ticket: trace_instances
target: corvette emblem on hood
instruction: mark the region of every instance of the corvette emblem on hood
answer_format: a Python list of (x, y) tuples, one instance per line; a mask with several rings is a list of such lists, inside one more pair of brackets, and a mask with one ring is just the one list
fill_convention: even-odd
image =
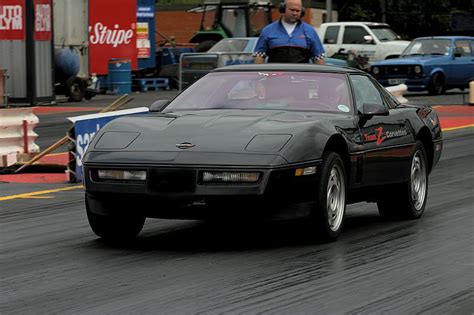
[(180, 149), (188, 149), (194, 147), (195, 145), (189, 142), (181, 142), (183, 143), (176, 144), (176, 147)]

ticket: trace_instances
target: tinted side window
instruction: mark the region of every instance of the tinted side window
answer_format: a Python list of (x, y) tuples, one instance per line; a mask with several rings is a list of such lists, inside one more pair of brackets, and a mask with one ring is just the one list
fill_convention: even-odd
[(337, 37), (339, 32), (340, 26), (328, 26), (325, 33), (324, 42), (326, 44), (333, 44), (337, 43)]
[(368, 77), (363, 75), (352, 75), (351, 80), (354, 91), (355, 101), (357, 110), (361, 110), (364, 103), (373, 103), (384, 104), (382, 97), (378, 89)]
[(468, 40), (457, 40), (455, 43), (455, 47), (459, 49), (462, 53), (462, 56), (470, 56), (472, 53), (470, 44)]
[(364, 41), (365, 42), (363, 37), (367, 35), (371, 35), (362, 27), (358, 26), (346, 26), (345, 29), (343, 39), (343, 43), (346, 44), (364, 44)]

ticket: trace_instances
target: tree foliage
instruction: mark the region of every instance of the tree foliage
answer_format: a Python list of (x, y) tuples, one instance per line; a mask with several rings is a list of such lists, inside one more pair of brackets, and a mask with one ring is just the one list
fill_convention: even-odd
[[(468, 18), (473, 19), (474, 15), (474, 0), (362, 0), (358, 1), (346, 0), (337, 1), (339, 9), (339, 21), (361, 21), (382, 22), (384, 21), (392, 26), (396, 32), (405, 38), (410, 39), (422, 36), (428, 36), (462, 34), (466, 35), (472, 33), (472, 29), (461, 30), (457, 29), (453, 29), (453, 13), (465, 13)], [(383, 4), (385, 4), (385, 13), (384, 15)]]

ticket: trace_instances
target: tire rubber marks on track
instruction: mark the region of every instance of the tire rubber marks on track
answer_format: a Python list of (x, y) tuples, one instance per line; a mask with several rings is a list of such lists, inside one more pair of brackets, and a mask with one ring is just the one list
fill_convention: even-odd
[(64, 191), (67, 191), (77, 189), (81, 189), (84, 187), (81, 185), (76, 185), (78, 186), (74, 186), (68, 187), (55, 189), (45, 190), (27, 193), (0, 197), (0, 201), (3, 201), (17, 199), (23, 199), (27, 198), (36, 199), (54, 198), (55, 197), (47, 196), (41, 196), (43, 195), (47, 195), (53, 193)]

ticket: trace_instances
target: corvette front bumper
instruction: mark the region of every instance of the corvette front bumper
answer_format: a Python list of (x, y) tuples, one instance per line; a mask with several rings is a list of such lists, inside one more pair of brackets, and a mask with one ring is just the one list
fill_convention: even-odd
[[(86, 197), (90, 210), (97, 214), (108, 214), (119, 211), (138, 212), (148, 217), (194, 219), (225, 216), (246, 216), (272, 218), (281, 218), (298, 217), (308, 215), (315, 199), (318, 173), (304, 176), (295, 176), (295, 170), (301, 168), (302, 164), (289, 167), (270, 169), (264, 169), (252, 168), (251, 171), (261, 173), (260, 179), (255, 183), (203, 183), (201, 174), (204, 169), (200, 168), (150, 167), (146, 169), (147, 175), (147, 180), (142, 182), (118, 181), (100, 181), (94, 174), (100, 167), (85, 167), (85, 175)], [(250, 171), (246, 167), (240, 171)], [(317, 162), (311, 164), (317, 168)]]

